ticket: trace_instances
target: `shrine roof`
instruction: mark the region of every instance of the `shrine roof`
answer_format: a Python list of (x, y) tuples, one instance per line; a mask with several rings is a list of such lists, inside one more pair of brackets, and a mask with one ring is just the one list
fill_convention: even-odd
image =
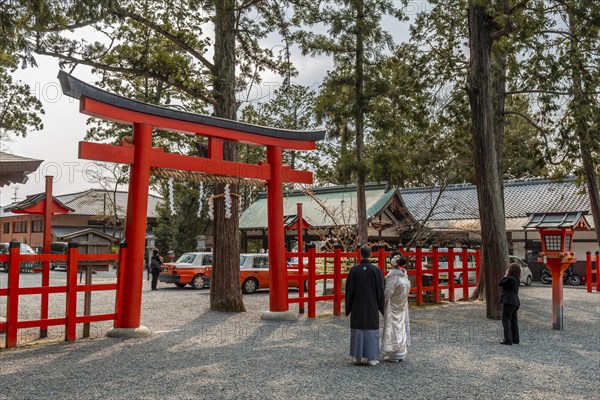
[[(296, 216), (298, 202), (303, 204), (303, 220), (313, 227), (335, 226), (337, 221), (344, 221), (347, 225), (355, 224), (357, 219), (356, 206), (356, 189), (354, 185), (345, 185), (341, 186), (335, 186), (312, 188), (313, 194), (308, 196), (303, 190), (285, 191), (283, 200), (284, 214)], [(405, 215), (406, 220), (414, 221), (413, 217), (408, 212), (400, 196), (400, 192), (394, 188), (389, 189), (384, 185), (368, 183), (365, 188), (367, 218), (370, 219), (380, 215), (395, 199), (399, 205), (399, 212)], [(268, 224), (268, 207), (266, 193), (259, 193), (256, 200), (241, 214), (239, 225), (241, 230), (266, 229)]]
[[(507, 231), (521, 231), (532, 213), (576, 213), (584, 210), (583, 217), (588, 225), (593, 228), (593, 220), (589, 214), (590, 207), (588, 194), (570, 177), (561, 182), (544, 179), (509, 180), (504, 182), (504, 188)], [(471, 184), (456, 184), (443, 187), (422, 187), (397, 189), (403, 203), (410, 214), (418, 221), (422, 222), (427, 219), (427, 224), (430, 228), (469, 231), (480, 231), (479, 212), (476, 186)], [(286, 213), (294, 214), (297, 201), (304, 203), (303, 216), (315, 227), (328, 225), (328, 218), (322, 208), (312, 198), (302, 191), (284, 192), (284, 209)], [(344, 186), (316, 187), (311, 190), (320, 202), (332, 208), (342, 208), (342, 200), (347, 205), (356, 205), (356, 187), (352, 185)], [(252, 204), (242, 214), (239, 227), (244, 230), (255, 229), (264, 229), (267, 225), (267, 208), (266, 193), (260, 193)], [(367, 215), (369, 219), (383, 208), (395, 191), (386, 189), (386, 184), (367, 184), (366, 190), (367, 202)], [(355, 223), (354, 213), (345, 219), (349, 223)]]
[(155, 105), (134, 100), (106, 91), (84, 82), (61, 70), (57, 76), (64, 94), (76, 99), (87, 98), (123, 109), (160, 117), (187, 122), (252, 134), (282, 139), (301, 141), (317, 141), (325, 139), (325, 130), (300, 131), (267, 127), (210, 116), (191, 113)]
[(525, 229), (529, 229), (533, 228), (538, 229), (566, 228), (570, 228), (578, 230), (589, 230), (590, 228), (583, 214), (587, 214), (587, 210), (582, 212), (549, 213), (534, 213), (530, 215), (530, 219), (524, 226)]
[(28, 179), (27, 175), (37, 170), (37, 169), (42, 162), (42, 160), (33, 159), (19, 156), (5, 152), (0, 151), (0, 187), (1, 187), (15, 183), (26, 183)]
[[(41, 193), (39, 194), (31, 195), (20, 201), (4, 208), (4, 211), (16, 214), (43, 214), (43, 204), (46, 198), (46, 193)], [(67, 206), (55, 197), (52, 197), (52, 213), (57, 214), (62, 214), (76, 211), (72, 208)]]

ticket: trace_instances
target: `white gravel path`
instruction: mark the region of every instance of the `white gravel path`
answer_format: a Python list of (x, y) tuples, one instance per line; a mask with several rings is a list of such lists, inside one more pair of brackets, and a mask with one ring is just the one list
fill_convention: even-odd
[[(320, 306), (320, 312), (328, 314), (311, 321), (302, 316), (297, 323), (261, 322), (259, 314), (268, 307), (268, 292), (245, 296), (246, 313), (232, 314), (209, 311), (209, 292), (163, 286), (158, 292), (151, 292), (145, 280), (142, 323), (155, 332), (150, 338), (122, 340), (103, 337), (110, 324), (92, 325), (92, 338), (69, 343), (59, 342), (64, 334), (62, 328), (52, 328), (49, 342), (32, 341), (34, 332), (20, 334), (21, 347), (14, 350), (0, 349), (0, 399), (352, 399), (593, 399), (598, 397), (600, 380), (600, 294), (588, 294), (582, 288), (565, 288), (564, 331), (551, 330), (550, 286), (521, 287), (521, 345), (501, 346), (501, 322), (486, 320), (484, 303), (457, 303), (411, 309), (412, 346), (406, 361), (398, 364), (383, 363), (376, 367), (354, 366), (347, 354), (349, 337), (348, 318), (331, 316), (331, 306)], [(94, 298), (96, 313), (112, 307), (112, 296)], [(23, 314), (35, 312), (35, 300), (22, 300)], [(51, 304), (59, 308), (65, 298), (51, 296)], [(0, 303), (0, 313), (5, 312), (5, 303)], [(0, 275), (1, 286), (7, 275)], [(99, 276), (94, 280), (110, 279)]]

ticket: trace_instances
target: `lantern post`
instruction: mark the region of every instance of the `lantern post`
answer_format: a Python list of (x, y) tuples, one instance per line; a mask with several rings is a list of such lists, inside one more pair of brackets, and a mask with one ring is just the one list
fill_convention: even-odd
[(554, 330), (563, 330), (563, 283), (564, 271), (572, 264), (577, 261), (575, 254), (572, 250), (573, 244), (573, 236), (575, 230), (588, 230), (589, 226), (584, 217), (584, 212), (573, 212), (571, 213), (558, 213), (532, 214), (524, 229), (533, 228), (538, 230), (541, 238), (542, 250), (539, 254), (538, 261), (544, 263), (551, 272), (552, 278), (552, 324)]

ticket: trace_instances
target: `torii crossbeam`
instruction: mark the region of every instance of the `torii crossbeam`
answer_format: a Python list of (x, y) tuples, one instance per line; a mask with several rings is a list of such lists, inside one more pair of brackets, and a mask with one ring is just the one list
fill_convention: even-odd
[[(136, 330), (140, 327), (141, 299), (147, 216), (147, 204), (150, 173), (151, 168), (164, 168), (197, 172), (214, 175), (220, 175), (263, 180), (267, 182), (268, 202), (268, 234), (271, 283), (269, 308), (271, 313), (288, 313), (285, 249), (284, 244), (283, 182), (312, 183), (312, 172), (298, 171), (282, 165), (282, 149), (315, 150), (317, 141), (324, 139), (325, 130), (298, 131), (270, 128), (208, 116), (189, 113), (144, 103), (113, 94), (83, 82), (60, 70), (58, 77), (64, 94), (79, 100), (80, 113), (110, 121), (133, 125), (133, 145), (124, 144), (119, 146), (87, 142), (79, 142), (79, 157), (92, 160), (130, 164), (131, 168), (125, 231), (128, 248), (124, 277), (124, 294), (120, 326), (115, 326), (122, 335), (124, 330)], [(204, 158), (167, 153), (161, 148), (152, 148), (152, 129), (173, 131), (208, 137), (208, 157)], [(249, 164), (223, 160), (223, 144), (225, 140), (265, 146), (267, 151), (267, 163)]]

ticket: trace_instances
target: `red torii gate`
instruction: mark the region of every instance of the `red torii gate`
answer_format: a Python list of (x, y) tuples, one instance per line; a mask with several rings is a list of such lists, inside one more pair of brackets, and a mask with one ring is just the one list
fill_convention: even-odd
[[(148, 189), (151, 167), (189, 171), (209, 174), (262, 180), (267, 181), (268, 203), (268, 237), (271, 281), (270, 300), (270, 311), (263, 316), (273, 319), (288, 319), (296, 317), (288, 310), (284, 232), (283, 199), (283, 182), (312, 183), (312, 172), (294, 170), (282, 164), (282, 150), (315, 150), (317, 141), (324, 139), (325, 130), (298, 131), (270, 128), (213, 117), (184, 112), (140, 102), (110, 93), (83, 82), (60, 70), (58, 77), (64, 94), (79, 100), (80, 112), (100, 119), (133, 125), (133, 146), (119, 146), (87, 142), (79, 142), (79, 157), (92, 160), (130, 164), (131, 168), (125, 229), (128, 248), (124, 276), (124, 295), (119, 326), (115, 326), (114, 335), (143, 335), (148, 330), (140, 326), (141, 300), (145, 244)], [(152, 148), (152, 132), (154, 128), (208, 137), (208, 158), (203, 158), (167, 153), (161, 148)], [(223, 140), (266, 146), (267, 162), (256, 165), (223, 160)]]

